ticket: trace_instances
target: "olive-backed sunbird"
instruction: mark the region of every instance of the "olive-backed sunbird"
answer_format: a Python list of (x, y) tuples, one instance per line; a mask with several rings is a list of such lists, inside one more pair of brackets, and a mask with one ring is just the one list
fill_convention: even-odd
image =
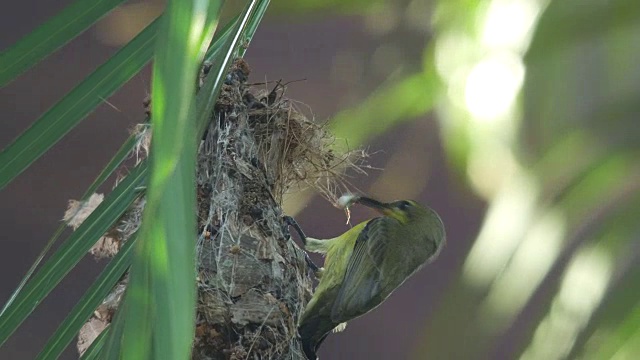
[(297, 227), (307, 251), (325, 254), (324, 267), (316, 273), (320, 280), (300, 319), (298, 329), (305, 354), (309, 360), (317, 359), (316, 352), (322, 342), (332, 330), (339, 331), (343, 329), (346, 322), (372, 310), (382, 303), (389, 295), (413, 274), (436, 257), (445, 243), (445, 230), (441, 219), (435, 211), (410, 200), (405, 200), (383, 203), (368, 197), (356, 196), (344, 196), (340, 199), (346, 209), (354, 202), (374, 209), (383, 215), (363, 222), (337, 237), (324, 240), (305, 237), (301, 230)]

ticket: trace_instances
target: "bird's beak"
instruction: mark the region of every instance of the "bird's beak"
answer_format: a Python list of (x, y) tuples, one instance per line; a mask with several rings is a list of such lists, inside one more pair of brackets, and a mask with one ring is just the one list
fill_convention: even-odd
[(392, 208), (387, 204), (376, 200), (371, 198), (361, 196), (356, 199), (355, 202), (373, 209), (381, 213), (388, 216), (393, 216), (394, 212)]

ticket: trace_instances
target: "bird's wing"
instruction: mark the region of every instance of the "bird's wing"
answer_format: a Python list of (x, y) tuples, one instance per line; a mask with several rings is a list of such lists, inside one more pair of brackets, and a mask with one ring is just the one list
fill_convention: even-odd
[(382, 292), (380, 281), (383, 275), (381, 269), (389, 239), (387, 232), (389, 228), (389, 223), (396, 220), (385, 217), (379, 217), (369, 221), (356, 240), (352, 255), (349, 261), (343, 282), (333, 306), (331, 315), (332, 321), (341, 322), (363, 314), (381, 302), (380, 296)]

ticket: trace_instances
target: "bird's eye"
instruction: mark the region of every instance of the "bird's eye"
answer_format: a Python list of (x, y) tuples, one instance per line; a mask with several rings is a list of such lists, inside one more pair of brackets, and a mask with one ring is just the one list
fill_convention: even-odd
[(411, 207), (411, 203), (407, 201), (400, 201), (398, 205), (398, 207), (399, 209), (404, 211)]

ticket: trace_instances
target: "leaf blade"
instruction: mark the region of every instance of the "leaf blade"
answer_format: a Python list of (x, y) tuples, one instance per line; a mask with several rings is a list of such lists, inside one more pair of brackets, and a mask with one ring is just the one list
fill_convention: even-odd
[(8, 338), (35, 308), (88, 251), (93, 245), (126, 210), (137, 196), (138, 188), (142, 183), (147, 171), (146, 163), (142, 163), (132, 171), (92, 213), (78, 229), (63, 243), (55, 254), (44, 264), (40, 270), (16, 297), (14, 301), (0, 313), (0, 346), (4, 343)]
[(131, 261), (131, 250), (136, 241), (136, 236), (132, 235), (105, 268), (100, 275), (83, 296), (51, 337), (36, 359), (47, 359), (58, 358), (60, 355), (77, 334), (86, 321), (105, 298), (130, 265)]
[(55, 105), (50, 109), (0, 153), (0, 190), (8, 184), (56, 143), (101, 103), (134, 75), (152, 58), (152, 45), (156, 33), (157, 23), (156, 19), (123, 48), (84, 80)]
[(195, 212), (195, 184), (196, 128), (194, 119), (195, 105), (195, 85), (199, 68), (215, 29), (222, 2), (170, 1), (165, 12), (156, 49), (153, 79), (151, 173), (147, 190), (147, 201), (142, 223), (140, 240), (137, 246), (126, 295), (113, 325), (114, 329), (106, 350), (106, 358), (145, 359), (186, 359), (191, 352), (195, 315)]
[(0, 54), (0, 88), (10, 82), (25, 71), (56, 50), (79, 35), (114, 8), (125, 0), (106, 0), (84, 1), (80, 0), (68, 6), (55, 16), (22, 38), (8, 49)]

